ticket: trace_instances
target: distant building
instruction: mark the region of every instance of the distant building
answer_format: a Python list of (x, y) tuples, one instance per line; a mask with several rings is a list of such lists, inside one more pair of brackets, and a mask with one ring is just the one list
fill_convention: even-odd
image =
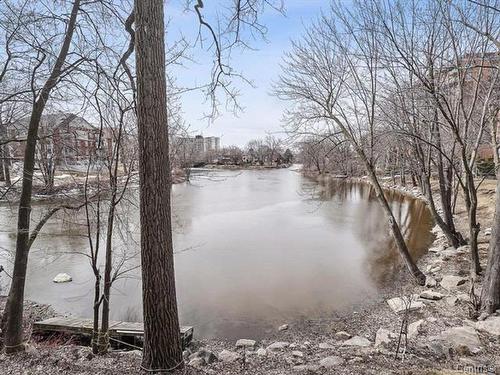
[(186, 158), (191, 160), (193, 162), (211, 162), (216, 156), (220, 151), (220, 138), (211, 136), (212, 137), (204, 137), (201, 135), (197, 135), (194, 137), (180, 137), (175, 139), (175, 143), (182, 149), (182, 154), (186, 155)]
[[(88, 121), (81, 117), (71, 113), (59, 112), (59, 113), (43, 115), (41, 119), (38, 133), (39, 139), (37, 144), (36, 157), (38, 162), (45, 160), (50, 160), (57, 165), (72, 165), (87, 161), (91, 158), (95, 159), (98, 153), (98, 144), (100, 129), (92, 125)], [(112, 132), (107, 129), (103, 129), (101, 135), (100, 156), (105, 157), (112, 154), (113, 147), (113, 137)], [(27, 118), (15, 124), (8, 129), (9, 136), (15, 139), (22, 139), (26, 137), (29, 119)], [(22, 160), (24, 157), (25, 142), (19, 142), (11, 145), (11, 157), (15, 160)]]

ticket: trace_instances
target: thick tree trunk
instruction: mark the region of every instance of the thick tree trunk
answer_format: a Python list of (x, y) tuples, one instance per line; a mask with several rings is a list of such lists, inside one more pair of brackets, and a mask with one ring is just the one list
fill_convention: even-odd
[(7, 354), (24, 349), (22, 328), (24, 301), (24, 292), (29, 250), (30, 219), (32, 194), (32, 179), (35, 163), (35, 153), (38, 135), (38, 130), (41, 117), (52, 90), (56, 85), (68, 53), (73, 34), (80, 5), (80, 0), (75, 0), (73, 6), (62, 46), (50, 75), (33, 106), (29, 124), (24, 157), (22, 188), (19, 205), (18, 218), (16, 249), (12, 279), (9, 293), (5, 309), (4, 343)]
[(176, 297), (170, 203), (171, 181), (169, 157), (166, 91), (164, 30), (164, 17), (163, 0), (135, 0), (136, 40), (137, 108), (139, 148), (141, 243), (144, 331), (144, 341), (142, 367), (149, 371), (169, 371), (183, 366), (183, 362)]
[(497, 182), (496, 195), (495, 214), (492, 235), (490, 242), (489, 256), (486, 270), (483, 282), (481, 299), (482, 309), (486, 314), (491, 314), (500, 308), (500, 171), (497, 171)]

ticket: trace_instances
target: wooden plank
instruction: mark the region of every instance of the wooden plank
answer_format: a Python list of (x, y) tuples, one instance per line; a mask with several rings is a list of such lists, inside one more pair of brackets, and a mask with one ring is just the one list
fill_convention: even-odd
[[(33, 330), (41, 331), (60, 332), (87, 335), (91, 335), (93, 328), (93, 321), (90, 319), (84, 319), (72, 317), (55, 317), (34, 323)], [(144, 336), (144, 327), (143, 323), (135, 322), (110, 321), (109, 330), (110, 337), (118, 337), (131, 336), (140, 337)], [(186, 346), (192, 341), (194, 330), (192, 326), (181, 326), (180, 331), (183, 343), (183, 346)]]

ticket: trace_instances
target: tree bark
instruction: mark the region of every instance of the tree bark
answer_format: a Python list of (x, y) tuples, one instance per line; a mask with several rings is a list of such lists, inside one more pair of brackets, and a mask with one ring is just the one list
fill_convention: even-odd
[(140, 193), (141, 249), (143, 297), (144, 341), (142, 367), (149, 371), (169, 371), (183, 367), (183, 361), (176, 298), (170, 205), (171, 177), (169, 158), (166, 87), (163, 0), (135, 0), (136, 37), (137, 112), (138, 124)]
[(30, 220), (32, 193), (32, 179), (35, 162), (35, 153), (38, 135), (38, 130), (41, 117), (52, 90), (56, 85), (69, 50), (75, 27), (76, 21), (80, 6), (80, 0), (74, 0), (71, 13), (61, 49), (50, 74), (33, 106), (29, 124), (24, 157), (22, 189), (19, 205), (16, 247), (13, 275), (5, 310), (4, 340), (5, 350), (8, 353), (24, 350), (22, 326), (24, 302), (24, 292), (29, 250)]

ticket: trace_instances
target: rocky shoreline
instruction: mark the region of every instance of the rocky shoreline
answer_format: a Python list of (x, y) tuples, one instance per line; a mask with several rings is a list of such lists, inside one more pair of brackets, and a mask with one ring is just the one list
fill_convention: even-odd
[[(428, 253), (419, 260), (418, 265), (429, 276), (425, 287), (418, 286), (402, 272), (395, 285), (383, 291), (370, 302), (324, 319), (292, 322), (280, 327), (269, 337), (259, 342), (246, 338), (233, 342), (225, 340), (209, 340), (195, 341), (185, 352), (186, 367), (179, 374), (310, 374), (447, 374), (468, 372), (500, 374), (500, 313), (480, 322), (474, 321), (469, 317), (471, 284), (468, 278), (469, 258), (466, 246), (458, 249), (446, 247), (443, 233), (436, 227), (432, 230), (436, 237)], [(45, 341), (37, 342), (32, 339), (27, 353), (12, 356), (0, 355), (0, 368), (14, 374), (136, 374), (140, 372), (140, 352), (113, 352), (101, 357), (92, 356), (89, 348), (76, 345), (55, 345)], [(495, 185), (486, 183), (479, 190), (480, 220), (484, 228), (480, 235), (480, 261), (485, 265), (492, 218), (491, 200)], [(404, 312), (404, 299), (411, 298), (411, 310), (408, 314), (408, 342), (404, 359), (394, 359)], [(418, 190), (385, 184), (387, 189), (393, 189), (418, 199), (424, 199)], [(456, 218), (459, 229), (465, 232), (466, 213), (458, 205)], [(45, 317), (31, 313), (28, 307), (27, 322)], [(480, 279), (473, 284), (476, 294), (480, 292)]]

